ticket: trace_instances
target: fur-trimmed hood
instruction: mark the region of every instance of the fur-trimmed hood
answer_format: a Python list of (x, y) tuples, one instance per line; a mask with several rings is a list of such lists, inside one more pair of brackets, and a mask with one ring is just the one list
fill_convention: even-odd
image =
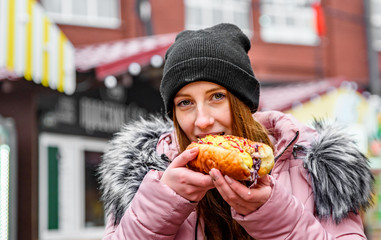
[[(282, 162), (282, 157), (302, 151), (304, 158), (304, 165), (310, 174), (312, 187), (314, 192), (316, 215), (321, 219), (330, 217), (338, 223), (351, 212), (357, 213), (370, 205), (373, 185), (373, 177), (370, 170), (367, 159), (357, 148), (350, 136), (342, 129), (331, 126), (325, 126), (321, 123), (316, 123), (317, 134), (305, 134), (311, 137), (298, 140), (298, 130), (294, 130), (295, 137), (288, 139), (289, 143), (285, 144), (285, 148), (277, 151), (283, 155), (277, 159)], [(166, 155), (159, 156), (156, 151), (156, 146), (161, 135), (173, 131), (173, 124), (170, 119), (153, 116), (146, 120), (142, 119), (125, 126), (110, 142), (109, 148), (104, 155), (98, 171), (102, 194), (102, 198), (107, 215), (113, 214), (116, 223), (118, 223), (132, 200), (142, 180), (148, 171), (152, 169), (161, 171), (165, 170), (170, 161)], [(256, 119), (266, 126), (277, 127), (276, 118), (268, 118), (268, 114), (258, 114)], [(266, 115), (266, 123), (260, 120), (264, 117)], [(313, 131), (302, 128), (301, 131)], [(279, 139), (281, 143), (286, 139)], [(275, 128), (275, 132), (281, 130)], [(278, 143), (274, 143), (276, 148)]]
[(304, 160), (304, 165), (307, 169), (310, 175), (314, 194), (316, 215), (320, 218), (328, 218), (330, 215), (337, 224), (351, 212), (357, 213), (361, 210), (367, 209), (372, 203), (371, 199), (373, 191), (373, 186), (374, 178), (370, 170), (368, 160), (358, 149), (355, 142), (342, 126), (326, 126), (321, 122), (315, 121), (314, 126), (319, 134), (318, 138), (311, 143), (311, 147), (306, 150), (306, 157)]
[(162, 134), (172, 131), (173, 127), (173, 123), (170, 119), (153, 116), (147, 120), (141, 119), (123, 127), (121, 131), (116, 134), (109, 144), (109, 148), (103, 156), (103, 160), (98, 169), (98, 173), (102, 195), (101, 199), (104, 203), (104, 207), (107, 215), (113, 214), (116, 223), (118, 223), (129, 205), (139, 187), (141, 182), (148, 171), (152, 169), (161, 171), (165, 170), (169, 163), (169, 159), (165, 155), (159, 156), (156, 152), (156, 146), (159, 139)]

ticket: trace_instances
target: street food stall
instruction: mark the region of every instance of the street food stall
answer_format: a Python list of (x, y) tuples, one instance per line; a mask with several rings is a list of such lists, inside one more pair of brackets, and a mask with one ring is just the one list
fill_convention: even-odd
[[(34, 217), (29, 214), (38, 207), (31, 206), (36, 203), (38, 194), (34, 192), (27, 197), (24, 195), (34, 191), (38, 178), (37, 172), (34, 167), (38, 164), (36, 151), (27, 152), (32, 148), (36, 138), (35, 133), (34, 105), (33, 90), (38, 86), (45, 90), (49, 89), (68, 95), (74, 94), (76, 87), (76, 74), (74, 56), (74, 47), (68, 39), (53, 21), (52, 22), (38, 1), (32, 0), (0, 0), (0, 114), (0, 173), (0, 239), (8, 240), (23, 239), (28, 235), (37, 234), (37, 227), (29, 232), (24, 230), (29, 228), (19, 222), (27, 222)], [(28, 173), (22, 175), (23, 181), (17, 181), (16, 173)], [(29, 85), (27, 90), (16, 90), (16, 86), (24, 86)], [(32, 228), (37, 225), (38, 218), (31, 221)], [(43, 225), (41, 229), (47, 229)], [(35, 91), (43, 91), (39, 89)]]

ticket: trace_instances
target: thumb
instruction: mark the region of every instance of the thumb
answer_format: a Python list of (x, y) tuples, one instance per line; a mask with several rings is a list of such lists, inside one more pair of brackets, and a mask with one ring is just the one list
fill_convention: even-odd
[(183, 167), (190, 161), (195, 159), (196, 158), (200, 148), (196, 147), (191, 149), (186, 150), (176, 157), (169, 166), (170, 167), (172, 168)]

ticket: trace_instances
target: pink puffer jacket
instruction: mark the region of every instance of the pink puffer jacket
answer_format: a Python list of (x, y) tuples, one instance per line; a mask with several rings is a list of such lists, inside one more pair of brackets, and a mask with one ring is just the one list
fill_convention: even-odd
[[(233, 218), (239, 222), (254, 239), (299, 239), (303, 240), (310, 239), (338, 239), (347, 240), (366, 239), (361, 219), (359, 215), (351, 213), (338, 224), (331, 220), (320, 220), (314, 215), (315, 209), (314, 196), (308, 172), (304, 167), (302, 158), (306, 153), (295, 154), (295, 146), (309, 147), (311, 142), (317, 137), (317, 133), (312, 129), (301, 124), (291, 117), (278, 112), (259, 112), (254, 115), (255, 119), (271, 131), (271, 137), (274, 144), (276, 156), (280, 155), (271, 174), (273, 191), (269, 199), (260, 209), (245, 216), (237, 214), (234, 209), (231, 209)], [(111, 214), (106, 227), (104, 239), (176, 239), (180, 240), (189, 239), (195, 239), (196, 212), (195, 211), (196, 203), (192, 203), (178, 195), (171, 189), (159, 181), (163, 171), (152, 170), (147, 173), (126, 212), (118, 224), (114, 226), (114, 222)], [(171, 160), (178, 154), (172, 132), (161, 136), (157, 146), (157, 153), (165, 153)], [(203, 239), (202, 227), (197, 227), (197, 239)]]

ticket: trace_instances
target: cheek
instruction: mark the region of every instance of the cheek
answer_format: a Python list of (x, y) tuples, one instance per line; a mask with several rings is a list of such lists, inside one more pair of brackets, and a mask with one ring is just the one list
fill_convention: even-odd
[(227, 114), (223, 120), (224, 121), (223, 123), (226, 128), (229, 129), (231, 135), (232, 133), (232, 119), (230, 113), (229, 115)]
[(230, 131), (229, 135), (230, 134), (232, 134), (232, 119), (230, 106), (227, 104), (226, 103), (218, 112), (218, 118), (221, 125), (222, 125)]
[(178, 123), (180, 127), (184, 132), (189, 139), (192, 140), (193, 140), (192, 134), (194, 125), (194, 121), (193, 123), (192, 118), (189, 114), (185, 114), (181, 112), (176, 112), (176, 118)]

